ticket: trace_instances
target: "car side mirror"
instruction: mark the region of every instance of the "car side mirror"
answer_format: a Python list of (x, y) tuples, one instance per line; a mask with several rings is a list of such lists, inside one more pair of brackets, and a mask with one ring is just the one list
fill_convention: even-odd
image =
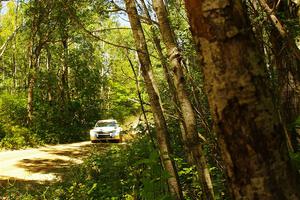
[(122, 132), (122, 128), (120, 127), (118, 127), (117, 130), (120, 134)]

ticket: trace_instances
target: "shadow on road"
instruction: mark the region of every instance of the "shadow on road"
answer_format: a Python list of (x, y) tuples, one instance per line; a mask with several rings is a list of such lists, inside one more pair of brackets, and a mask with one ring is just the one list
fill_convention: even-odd
[[(41, 150), (50, 154), (61, 156), (65, 156), (70, 158), (71, 159), (81, 159), (89, 155), (89, 152), (91, 152), (91, 148), (95, 147), (95, 145), (87, 144), (83, 146), (80, 146), (80, 148), (69, 147), (57, 148), (51, 148)], [(102, 146), (97, 146), (97, 148), (102, 149), (104, 149), (108, 147), (104, 145), (100, 145)]]
[(37, 158), (33, 159), (24, 159), (20, 161), (19, 162), (16, 166), (20, 168), (26, 169), (29, 173), (36, 173), (55, 174), (59, 174), (65, 171), (65, 169), (76, 163), (70, 159), (69, 160), (59, 159), (42, 159)]
[(24, 169), (30, 173), (54, 174), (58, 176), (62, 176), (72, 165), (81, 163), (83, 159), (89, 155), (91, 149), (91, 145), (87, 144), (79, 147), (65, 147), (62, 145), (58, 147), (53, 146), (53, 147), (41, 149), (42, 152), (46, 152), (48, 156), (39, 158), (23, 159), (19, 161), (16, 165), (19, 169), (20, 168)]
[[(15, 194), (23, 194), (27, 192), (31, 194), (37, 193), (38, 194), (45, 189), (58, 181), (61, 182), (65, 182), (68, 178), (68, 173), (74, 169), (73, 166), (81, 162), (85, 158), (91, 155), (91, 153), (96, 151), (105, 153), (104, 152), (109, 149), (110, 143), (103, 143), (91, 144), (89, 143), (85, 145), (76, 146), (60, 145), (47, 147), (38, 149), (41, 156), (26, 158), (19, 160), (15, 164), (16, 169), (20, 169), (29, 175), (35, 177), (31, 180), (27, 180), (19, 178), (2, 176), (0, 180), (0, 200), (9, 197), (8, 195)], [(52, 179), (47, 180), (42, 178), (48, 176), (56, 177), (56, 180)], [(39, 180), (39, 175), (42, 179)]]

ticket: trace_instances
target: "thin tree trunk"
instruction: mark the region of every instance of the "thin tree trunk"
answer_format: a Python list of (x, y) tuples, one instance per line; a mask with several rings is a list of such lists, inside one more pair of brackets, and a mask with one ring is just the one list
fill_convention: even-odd
[(140, 61), (142, 73), (143, 77), (145, 81), (145, 84), (150, 100), (151, 107), (154, 117), (156, 128), (158, 145), (160, 153), (162, 163), (165, 170), (169, 173), (168, 184), (171, 195), (176, 199), (183, 199), (183, 196), (180, 185), (177, 172), (173, 161), (171, 157), (170, 158), (171, 152), (168, 135), (168, 131), (160, 102), (158, 91), (155, 84), (152, 73), (151, 68), (151, 63), (144, 34), (137, 12), (135, 2), (131, 0), (125, 0), (126, 8), (131, 26), (136, 46), (138, 50), (138, 56)]
[(294, 150), (291, 140), (290, 134), (288, 132), (286, 127), (293, 122), (297, 118), (300, 113), (300, 90), (300, 86), (291, 74), (290, 70), (296, 65), (300, 65), (300, 60), (294, 57), (289, 50), (285, 45), (286, 41), (284, 39), (278, 38), (278, 35), (273, 29), (270, 33), (270, 41), (272, 46), (272, 50), (274, 54), (273, 58), (273, 62), (277, 72), (278, 87), (277, 88), (278, 93), (275, 94), (278, 96), (279, 107), (278, 110), (279, 118), (282, 122), (284, 126), (285, 134), (289, 150), (293, 152)]
[(16, 91), (17, 84), (16, 83), (17, 79), (16, 81), (17, 68), (17, 64), (16, 53), (16, 47), (14, 42), (13, 49), (12, 62), (13, 66), (12, 71), (13, 87), (12, 92), (15, 91)]
[[(14, 38), (13, 45), (13, 89), (16, 90), (17, 86), (17, 82), (16, 78), (17, 72), (17, 56), (16, 58), (17, 50), (17, 33)], [(15, 30), (19, 29), (18, 28), (17, 25), (18, 27), (18, 18), (19, 8), (19, 4), (18, 0), (16, 1), (15, 18)]]
[(186, 136), (182, 118), (182, 115), (178, 105), (178, 99), (176, 95), (174, 83), (173, 82), (170, 74), (168, 65), (166, 61), (167, 60), (163, 53), (159, 38), (158, 37), (154, 29), (151, 17), (145, 2), (144, 0), (141, 0), (142, 6), (144, 11), (146, 15), (147, 20), (152, 24), (151, 28), (151, 35), (160, 60), (163, 68), (165, 78), (166, 78), (168, 85), (172, 98), (176, 112), (177, 115), (180, 122), (180, 124), (181, 138), (184, 144), (183, 147), (186, 154), (187, 160), (190, 165), (193, 165), (193, 161), (192, 156), (187, 147), (185, 142)]
[[(272, 45), (272, 49), (274, 54), (274, 63), (276, 68), (278, 80), (280, 101), (281, 107), (281, 114), (286, 125), (295, 121), (300, 114), (300, 51), (296, 45), (294, 39), (288, 32), (286, 27), (277, 17), (270, 7), (277, 3), (272, 0), (267, 1), (263, 0), (259, 0), (260, 4), (264, 10), (268, 13), (270, 19), (273, 23), (273, 28), (270, 33), (270, 41)], [(289, 8), (286, 2), (281, 2), (276, 8), (284, 11), (284, 10)], [(285, 11), (286, 14), (290, 11)], [(288, 19), (292, 20), (291, 18)]]
[[(46, 61), (46, 65), (47, 71), (50, 76), (51, 78), (52, 76), (51, 60), (52, 59), (51, 57), (51, 53), (48, 47), (46, 50), (47, 54)], [(53, 97), (51, 96), (53, 96), (52, 93), (52, 86), (49, 79), (48, 78), (47, 91), (47, 99), (50, 105), (52, 104)]]
[(148, 120), (146, 113), (146, 112), (143, 99), (141, 93), (140, 89), (139, 78), (137, 74), (133, 64), (128, 54), (127, 53), (127, 58), (131, 68), (134, 75), (136, 87), (139, 100), (139, 101), (141, 108), (143, 116), (145, 121), (147, 132), (149, 136), (154, 147), (155, 147), (155, 143), (152, 135), (151, 132)]
[(33, 93), (35, 82), (35, 77), (32, 75), (30, 75), (29, 78), (28, 88), (27, 95), (27, 124), (31, 124), (31, 123), (33, 119)]
[(36, 77), (36, 72), (38, 64), (38, 55), (32, 54), (30, 60), (30, 65), (29, 70), (30, 70), (28, 78), (28, 83), (27, 100), (27, 124), (31, 124), (31, 123), (33, 119), (33, 110), (34, 96), (34, 92)]
[[(40, 24), (39, 23), (38, 16), (34, 15), (31, 26), (30, 44), (29, 45), (29, 67), (28, 80), (27, 101), (27, 123), (29, 126), (32, 122), (33, 118), (33, 114), (34, 108), (33, 110), (34, 96), (34, 92), (36, 77), (36, 73), (38, 65), (38, 60), (40, 55), (41, 49), (42, 48), (39, 42), (37, 42), (37, 36), (36, 38), (39, 28)], [(35, 4), (39, 1), (36, 0), (31, 3)]]
[(157, 16), (161, 34), (164, 42), (166, 46), (169, 57), (170, 63), (174, 74), (173, 78), (176, 94), (182, 115), (185, 132), (183, 133), (187, 134), (182, 138), (185, 138), (184, 144), (185, 144), (192, 156), (198, 172), (201, 182), (202, 188), (204, 192), (204, 199), (214, 199), (214, 195), (213, 188), (208, 168), (206, 161), (201, 143), (197, 131), (195, 114), (190, 101), (186, 90), (187, 86), (185, 82), (184, 72), (182, 64), (182, 57), (179, 49), (177, 45), (174, 33), (169, 23), (167, 11), (163, 1), (161, 0), (153, 0), (153, 6)]
[(65, 108), (68, 103), (70, 99), (69, 88), (68, 77), (69, 75), (68, 70), (69, 72), (68, 61), (68, 53), (69, 49), (68, 44), (68, 37), (64, 35), (63, 37), (62, 35), (63, 56), (62, 59), (62, 71), (61, 80), (62, 84), (61, 91), (61, 97), (63, 105)]
[(280, 123), (271, 96), (271, 92), (267, 84), (267, 77), (263, 60), (260, 54), (246, 15), (244, 6), (242, 1), (189, 0), (185, 1), (193, 36), (201, 52), (204, 62), (204, 73), (207, 93), (211, 111), (213, 117), (219, 145), (226, 168), (226, 172), (231, 193), (234, 199), (294, 200), (300, 199), (299, 181), (298, 174), (291, 166), (287, 148), (285, 142), (283, 127)]
[(30, 49), (29, 71), (28, 78), (28, 82), (27, 101), (27, 124), (31, 124), (31, 123), (33, 119), (33, 115), (34, 107), (33, 109), (34, 97), (34, 91), (36, 78), (36, 74), (38, 70), (39, 66), (39, 60), (42, 47), (41, 45), (37, 45), (34, 50), (33, 48), (34, 44), (34, 38), (32, 38)]
[[(290, 151), (297, 150), (299, 144), (295, 130), (290, 130), (290, 134), (286, 127), (291, 125), (300, 115), (300, 51), (296, 45), (293, 37), (292, 37), (287, 30), (284, 36), (280, 32), (275, 23), (270, 32), (270, 42), (272, 46), (272, 60), (274, 64), (276, 72), (278, 84), (278, 91), (277, 96), (279, 96), (279, 112), (280, 118), (284, 122), (285, 128), (285, 133), (287, 140), (287, 144)], [(290, 8), (289, 2), (283, 1), (277, 4), (277, 11), (279, 16), (282, 12), (286, 15), (288, 20), (296, 20), (296, 13), (291, 13), (292, 11)], [(276, 2), (272, 0), (266, 1), (260, 0), (262, 6), (267, 12)], [(277, 21), (283, 25), (281, 26), (286, 27), (284, 30), (289, 28), (284, 24), (278, 19)], [(273, 13), (269, 15), (275, 17), (275, 13)]]

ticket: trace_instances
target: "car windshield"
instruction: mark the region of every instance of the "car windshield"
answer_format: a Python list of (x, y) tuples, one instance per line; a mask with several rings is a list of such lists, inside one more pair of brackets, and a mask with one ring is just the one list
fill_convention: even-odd
[(96, 127), (115, 127), (118, 125), (114, 122), (97, 122), (95, 126)]

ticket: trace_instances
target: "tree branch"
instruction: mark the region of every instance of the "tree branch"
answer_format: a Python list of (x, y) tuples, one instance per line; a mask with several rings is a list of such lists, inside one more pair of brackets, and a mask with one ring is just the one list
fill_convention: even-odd
[(273, 11), (265, 1), (266, 0), (259, 0), (259, 2), (261, 6), (269, 16), (269, 17), (271, 20), (274, 26), (275, 26), (282, 37), (287, 37), (288, 35), (288, 33), (283, 24), (281, 24), (281, 23), (274, 13)]
[(266, 1), (264, 0), (258, 0), (261, 6), (269, 16), (273, 24), (278, 31), (281, 37), (287, 39), (287, 41), (294, 55), (300, 60), (300, 52), (294, 41), (291, 41), (289, 34), (285, 27), (280, 21), (274, 13), (274, 10), (270, 8)]
[(109, 31), (116, 30), (131, 30), (131, 28), (125, 27), (114, 27), (112, 28), (108, 28), (97, 30), (91, 31), (92, 33), (101, 32)]
[(0, 58), (1, 58), (5, 51), (9, 42), (13, 39), (18, 31), (19, 31), (20, 27), (17, 27), (14, 31), (7, 39), (1, 47), (0, 50)]
[[(77, 26), (90, 36), (93, 37), (93, 38), (103, 42), (110, 45), (120, 48), (131, 50), (138, 52), (140, 50), (138, 50), (134, 48), (119, 44), (116, 44), (106, 40), (94, 34), (93, 35), (93, 31), (88, 30), (80, 21), (75, 14), (71, 11), (69, 11), (70, 17), (73, 19)], [(149, 54), (152, 57), (158, 59), (156, 56)], [(144, 54), (146, 53), (144, 52), (140, 52)]]

